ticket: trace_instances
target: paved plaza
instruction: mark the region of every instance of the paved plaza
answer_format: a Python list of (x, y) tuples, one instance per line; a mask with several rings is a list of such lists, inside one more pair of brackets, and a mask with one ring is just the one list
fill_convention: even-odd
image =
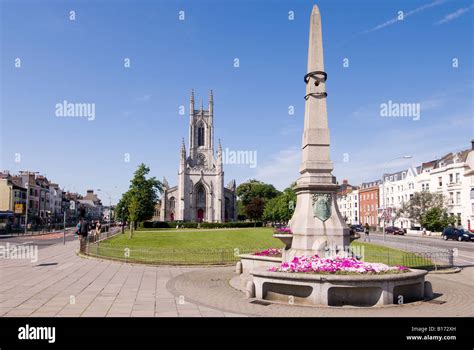
[(429, 274), (427, 278), (432, 284), (436, 297), (433, 301), (377, 308), (333, 307), (303, 307), (278, 304), (262, 305), (252, 303), (253, 299), (245, 299), (244, 295), (230, 286), (229, 281), (234, 275), (234, 267), (176, 267), (136, 265), (81, 257), (76, 254), (78, 244), (77, 240), (61, 244), (55, 244), (39, 250), (38, 262), (32, 263), (28, 260), (0, 259), (0, 316), (22, 316), (97, 317), (101, 316), (116, 317), (122, 316), (169, 317), (301, 316), (434, 316), (474, 316), (474, 267), (468, 267), (456, 274)]

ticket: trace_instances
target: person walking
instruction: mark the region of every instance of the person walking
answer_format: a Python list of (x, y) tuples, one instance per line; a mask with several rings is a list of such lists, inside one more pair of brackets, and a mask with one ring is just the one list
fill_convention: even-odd
[(101, 231), (101, 225), (100, 221), (97, 221), (95, 229), (96, 241), (99, 240), (100, 235)]
[(88, 222), (85, 219), (81, 218), (80, 224), (80, 251), (81, 253), (85, 253), (87, 242), (87, 237), (89, 233), (90, 226)]
[(366, 223), (364, 228), (365, 238), (364, 236), (364, 241), (366, 241), (370, 242), (370, 235), (369, 237), (370, 226)]

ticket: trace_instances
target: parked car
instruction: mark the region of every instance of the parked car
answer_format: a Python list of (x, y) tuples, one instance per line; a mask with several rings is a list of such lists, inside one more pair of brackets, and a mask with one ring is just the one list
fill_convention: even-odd
[(351, 225), (350, 228), (352, 231), (357, 232), (364, 232), (364, 227), (362, 225), (358, 224), (354, 225)]
[(394, 226), (389, 226), (385, 228), (385, 232), (388, 234), (399, 235), (404, 235), (405, 233), (406, 232), (402, 229)]
[(442, 237), (445, 240), (451, 239), (461, 241), (474, 241), (474, 234), (470, 232), (463, 229), (452, 227), (448, 227), (443, 230)]

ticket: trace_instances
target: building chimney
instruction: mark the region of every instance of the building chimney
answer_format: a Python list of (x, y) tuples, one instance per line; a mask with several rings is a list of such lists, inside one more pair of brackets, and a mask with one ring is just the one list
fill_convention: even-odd
[(471, 150), (474, 150), (474, 139), (472, 139), (471, 142)]

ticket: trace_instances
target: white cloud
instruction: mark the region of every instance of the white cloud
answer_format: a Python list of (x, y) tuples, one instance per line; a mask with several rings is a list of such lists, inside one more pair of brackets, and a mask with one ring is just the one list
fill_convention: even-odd
[[(440, 5), (445, 2), (447, 1), (445, 0), (436, 0), (436, 1), (421, 6), (413, 10), (407, 12), (403, 14), (403, 18), (406, 19), (406, 18), (415, 14), (423, 11), (432, 7)], [(399, 22), (398, 16), (389, 20), (370, 29), (363, 32), (363, 34), (374, 32), (381, 29), (396, 23)]]
[(257, 166), (256, 171), (255, 178), (264, 182), (273, 184), (277, 189), (282, 190), (287, 187), (293, 182), (296, 181), (299, 175), (299, 169), (301, 161), (301, 149), (296, 147), (291, 147), (279, 151), (270, 157), (269, 160), (262, 164)]
[(444, 18), (439, 21), (434, 24), (436, 25), (440, 25), (451, 21), (461, 16), (472, 9), (474, 6), (474, 5), (470, 5), (472, 6), (465, 8), (461, 8), (456, 11), (446, 15)]
[[(470, 139), (463, 134), (459, 134), (459, 130), (468, 130), (472, 125), (472, 117), (468, 114), (450, 115), (450, 123), (442, 120), (424, 127), (422, 131), (406, 128), (389, 130), (376, 134), (362, 142), (356, 142), (349, 156), (350, 162), (334, 162), (334, 173), (340, 183), (344, 179), (348, 179), (351, 184), (357, 185), (363, 182), (379, 179), (384, 171), (394, 171), (411, 166), (415, 167), (424, 162), (432, 160), (449, 152), (468, 148)], [(387, 162), (391, 159), (411, 154), (412, 159), (399, 159), (395, 161)]]

